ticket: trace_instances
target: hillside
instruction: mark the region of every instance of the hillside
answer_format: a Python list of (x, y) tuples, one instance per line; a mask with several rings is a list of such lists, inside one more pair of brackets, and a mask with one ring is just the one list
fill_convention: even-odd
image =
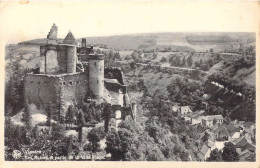
[[(88, 44), (99, 45), (105, 46), (107, 48), (111, 48), (119, 50), (128, 50), (145, 49), (149, 48), (153, 49), (170, 47), (175, 48), (180, 47), (178, 48), (186, 47), (182, 50), (191, 51), (193, 50), (203, 52), (207, 50), (213, 49), (216, 51), (222, 51), (226, 49), (238, 46), (241, 44), (245, 45), (252, 44), (255, 40), (255, 33), (139, 33), (141, 34), (123, 35), (112, 36), (98, 37), (85, 37)], [(45, 43), (47, 39), (37, 39), (33, 40), (18, 43), (24, 45), (40, 45)], [(80, 42), (81, 38), (76, 41)], [(59, 39), (60, 42), (63, 39)]]

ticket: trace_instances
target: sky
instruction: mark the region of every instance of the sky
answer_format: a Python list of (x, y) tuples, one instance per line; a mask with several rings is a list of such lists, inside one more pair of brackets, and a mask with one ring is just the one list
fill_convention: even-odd
[(65, 2), (57, 1), (54, 2), (20, 1), (13, 2), (0, 2), (0, 35), (8, 43), (16, 43), (22, 41), (38, 38), (45, 38), (54, 22), (58, 27), (58, 38), (64, 38), (70, 29), (76, 38), (95, 36), (105, 36), (138, 33), (163, 32), (255, 32), (257, 25), (257, 2), (226, 2), (222, 1), (218, 2), (201, 1), (197, 2), (177, 1), (165, 1), (161, 2), (155, 1), (136, 1), (132, 2), (128, 1), (125, 2), (121, 1), (100, 1), (96, 2), (92, 1), (84, 2), (80, 1), (74, 2)]

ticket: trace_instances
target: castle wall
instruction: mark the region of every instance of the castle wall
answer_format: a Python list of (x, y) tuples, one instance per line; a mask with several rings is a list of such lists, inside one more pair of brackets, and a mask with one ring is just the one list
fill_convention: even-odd
[(27, 74), (24, 79), (24, 92), (25, 100), (29, 100), (27, 101), (31, 104), (32, 103), (36, 105), (38, 109), (44, 109), (44, 107), (47, 103), (51, 102), (55, 104), (58, 104), (58, 98), (59, 78), (51, 76), (43, 75), (41, 75)]
[[(71, 73), (75, 73), (76, 71), (76, 61), (77, 57), (76, 52), (76, 46), (70, 45), (56, 45), (46, 44), (48, 45), (41, 46), (40, 49), (40, 55), (43, 57), (45, 57), (44, 68), (44, 73), (51, 74), (56, 74)], [(55, 63), (55, 66), (49, 66), (56, 62), (58, 63)], [(52, 54), (47, 54), (50, 53)]]
[[(24, 77), (25, 100), (28, 100), (30, 104), (35, 104), (38, 109), (44, 109), (47, 104), (51, 102), (53, 106), (54, 111), (59, 111), (59, 104), (62, 106), (60, 107), (67, 110), (68, 106), (74, 102), (79, 102), (83, 100), (88, 91), (88, 76), (84, 73), (78, 73), (76, 74), (53, 75), (33, 74), (27, 74), (25, 78)], [(65, 116), (65, 112), (61, 115)]]

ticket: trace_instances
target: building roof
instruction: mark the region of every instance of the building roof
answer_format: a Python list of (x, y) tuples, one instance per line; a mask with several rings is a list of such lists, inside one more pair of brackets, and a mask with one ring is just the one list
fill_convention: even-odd
[(230, 134), (229, 133), (225, 127), (221, 125), (217, 127), (217, 128), (213, 131), (217, 133), (221, 132), (225, 132), (226, 134)]
[(69, 31), (67, 35), (63, 41), (64, 44), (76, 44), (76, 41), (72, 33)]
[(201, 153), (204, 154), (205, 157), (206, 153), (211, 149), (206, 145), (204, 144), (200, 150)]
[(206, 141), (206, 144), (208, 147), (213, 148), (215, 144), (215, 142), (213, 140), (209, 139)]
[(189, 107), (190, 106), (181, 106), (180, 108), (181, 112), (186, 112), (184, 111), (191, 112), (192, 112)]
[(246, 122), (244, 125), (245, 128), (249, 128), (253, 125), (255, 124), (252, 122)]
[(243, 136), (239, 137), (239, 138), (232, 141), (233, 144), (235, 145), (244, 139), (246, 138)]
[(211, 121), (215, 119), (218, 120), (223, 120), (223, 116), (221, 115), (210, 115), (208, 116), (204, 116), (204, 120)]
[(201, 111), (196, 111), (193, 113), (187, 114), (188, 117), (195, 119), (199, 118), (201, 114), (202, 115), (205, 111), (203, 110), (199, 110)]
[(177, 109), (181, 108), (177, 105), (173, 105), (175, 106), (172, 106), (172, 110), (175, 112), (179, 110)]
[(225, 125), (225, 127), (228, 131), (230, 133), (239, 132), (240, 131), (238, 127), (236, 127), (232, 124), (228, 124), (230, 125)]

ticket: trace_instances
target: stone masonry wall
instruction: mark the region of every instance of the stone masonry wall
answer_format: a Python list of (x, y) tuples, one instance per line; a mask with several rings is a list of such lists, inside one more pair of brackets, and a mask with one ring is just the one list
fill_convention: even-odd
[[(24, 82), (25, 100), (28, 100), (30, 104), (35, 104), (38, 109), (44, 110), (47, 104), (51, 102), (53, 106), (53, 111), (58, 111), (58, 106), (60, 102), (63, 109), (67, 109), (70, 104), (81, 101), (84, 99), (88, 91), (88, 76), (84, 73), (77, 73), (75, 74), (54, 75), (32, 74), (27, 74), (25, 78), (24, 77)], [(67, 102), (64, 105), (61, 101)], [(62, 115), (65, 116), (65, 114)]]

